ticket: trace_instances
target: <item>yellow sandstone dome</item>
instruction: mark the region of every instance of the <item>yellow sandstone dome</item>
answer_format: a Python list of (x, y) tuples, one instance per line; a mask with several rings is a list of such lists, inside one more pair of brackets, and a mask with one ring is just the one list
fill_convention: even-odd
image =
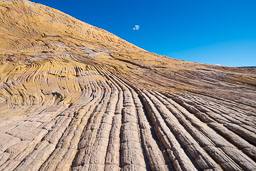
[(256, 69), (231, 68), (195, 63), (178, 60), (148, 52), (102, 29), (92, 26), (54, 9), (25, 0), (0, 0), (0, 170), (144, 170), (256, 170)]

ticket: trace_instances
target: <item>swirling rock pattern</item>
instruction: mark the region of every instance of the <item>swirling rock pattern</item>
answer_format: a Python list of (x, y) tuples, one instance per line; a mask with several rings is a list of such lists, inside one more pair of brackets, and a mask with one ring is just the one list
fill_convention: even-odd
[(110, 33), (82, 22), (54, 9), (24, 0), (0, 0), (0, 170), (133, 170), (256, 170), (256, 69), (229, 68), (182, 61), (150, 53), (131, 44)]

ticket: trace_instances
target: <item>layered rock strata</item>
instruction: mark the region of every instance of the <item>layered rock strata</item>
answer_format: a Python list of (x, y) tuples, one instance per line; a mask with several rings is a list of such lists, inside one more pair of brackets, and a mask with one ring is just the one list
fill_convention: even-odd
[(256, 69), (230, 68), (182, 61), (150, 53), (131, 44), (108, 32), (77, 20), (61, 12), (51, 8), (24, 0), (0, 0), (0, 7), (0, 170), (143, 170), (256, 170)]

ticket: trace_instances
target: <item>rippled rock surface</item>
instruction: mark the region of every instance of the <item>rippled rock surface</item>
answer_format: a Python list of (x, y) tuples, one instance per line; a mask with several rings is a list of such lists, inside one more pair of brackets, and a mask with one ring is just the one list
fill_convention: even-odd
[(77, 20), (57, 10), (24, 0), (0, 0), (0, 170), (143, 170), (256, 170), (256, 69), (240, 68), (230, 68), (182, 61), (150, 53), (127, 42), (108, 32)]

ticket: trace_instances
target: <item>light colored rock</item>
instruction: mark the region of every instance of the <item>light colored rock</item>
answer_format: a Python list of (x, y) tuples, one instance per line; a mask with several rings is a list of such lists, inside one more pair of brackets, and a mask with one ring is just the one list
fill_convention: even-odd
[(137, 170), (181, 170), (256, 170), (256, 75), (255, 69), (232, 68), (192, 63), (165, 57), (148, 52), (127, 42), (108, 32), (82, 22), (54, 9), (39, 4), (23, 1), (0, 1), (0, 155), (0, 170), (45, 170), (49, 171), (90, 170), (124, 171)]

